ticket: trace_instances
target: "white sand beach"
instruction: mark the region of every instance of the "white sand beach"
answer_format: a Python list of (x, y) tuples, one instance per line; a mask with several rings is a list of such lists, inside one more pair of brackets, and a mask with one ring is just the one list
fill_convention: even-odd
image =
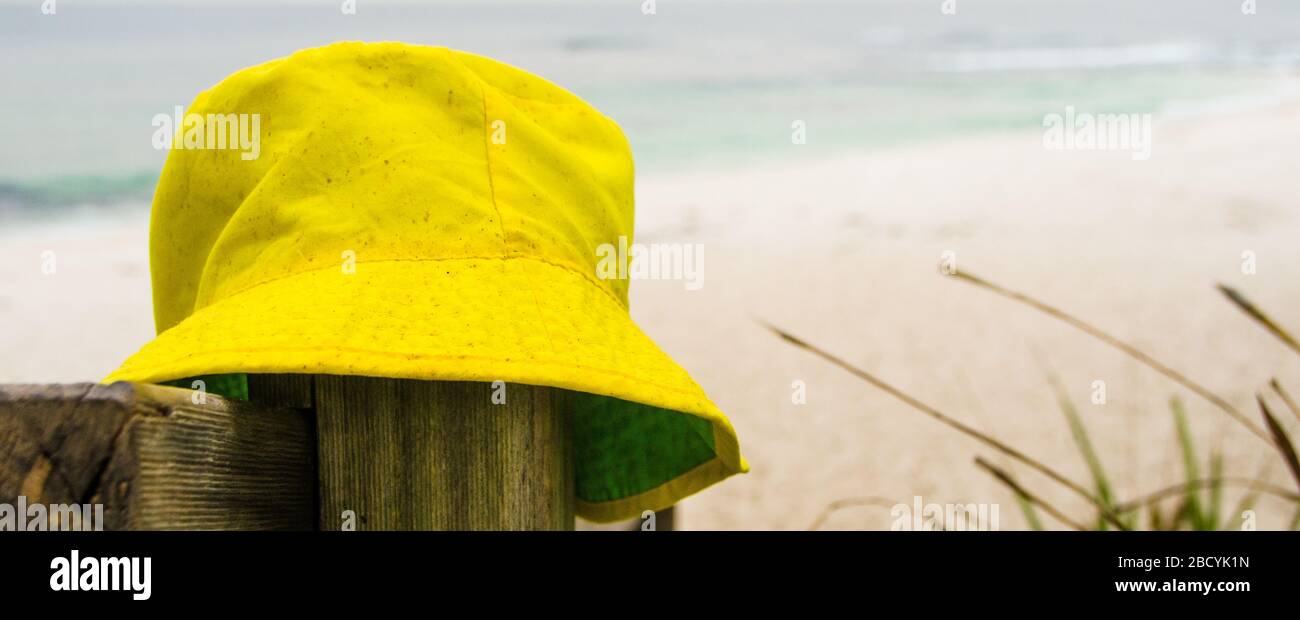
[[(972, 464), (979, 454), (1011, 470), (1023, 484), (1083, 522), (1092, 520), (1085, 503), (1048, 481), (763, 330), (754, 319), (768, 320), (859, 365), (934, 407), (1028, 452), (1083, 482), (1088, 476), (1047, 380), (1047, 366), (1059, 374), (1083, 416), (1120, 497), (1131, 498), (1183, 479), (1168, 399), (1179, 395), (1187, 406), (1205, 465), (1210, 447), (1224, 452), (1227, 473), (1293, 485), (1273, 449), (1192, 393), (1075, 329), (938, 272), (941, 254), (954, 251), (958, 267), (1056, 305), (1138, 346), (1255, 415), (1254, 393), (1275, 376), (1294, 393), (1300, 393), (1300, 358), (1221, 298), (1213, 283), (1235, 286), (1294, 332), (1300, 329), (1300, 182), (1292, 150), (1300, 143), (1300, 107), (1290, 104), (1213, 117), (1156, 120), (1150, 161), (1133, 161), (1126, 152), (1045, 151), (1038, 131), (828, 157), (815, 144), (791, 145), (788, 157), (742, 171), (643, 176), (638, 185), (638, 242), (703, 243), (706, 251), (704, 287), (693, 291), (672, 280), (633, 284), (633, 318), (698, 380), (733, 421), (753, 470), (685, 501), (678, 520), (685, 529), (803, 529), (835, 499), (870, 496), (889, 502), (997, 503), (1003, 530), (1025, 526), (1010, 492)], [(148, 273), (147, 214), (142, 209), (67, 226), (52, 224), (0, 231), (0, 383), (98, 380), (153, 335)], [(840, 510), (825, 522), (827, 529), (888, 529), (889, 509), (866, 506)], [(1287, 504), (1265, 498), (1257, 505), (1259, 528), (1285, 528), (1292, 515)], [(1088, 400), (1095, 380), (1106, 381), (1107, 404), (1095, 405)], [(793, 381), (806, 382), (807, 405), (791, 403)], [(1242, 274), (1242, 255), (1249, 250), (1256, 257), (1256, 274)], [(55, 273), (42, 273), (47, 250), (55, 257)], [(1300, 435), (1297, 419), (1280, 410), (1293, 434)], [(1229, 507), (1242, 492), (1227, 489)]]

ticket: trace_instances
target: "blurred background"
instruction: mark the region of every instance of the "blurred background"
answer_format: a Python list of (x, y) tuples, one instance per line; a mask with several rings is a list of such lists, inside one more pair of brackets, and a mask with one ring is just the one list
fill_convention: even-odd
[[(1002, 439), (1091, 486), (1093, 479), (1048, 378), (1055, 375), (1076, 407), (1118, 497), (1131, 500), (1188, 476), (1168, 400), (1181, 396), (1202, 468), (1219, 453), (1226, 474), (1295, 487), (1275, 450), (1201, 398), (1104, 344), (1025, 307), (939, 273), (940, 259), (1068, 310), (1180, 370), (1259, 421), (1253, 395), (1272, 379), (1300, 394), (1300, 357), (1222, 298), (1214, 283), (1233, 285), (1293, 332), (1300, 329), (1300, 160), (1300, 6), (1289, 0), (1056, 0), (882, 0), (775, 2), (656, 1), (651, 15), (644, 1), (358, 3), (354, 16), (332, 1), (121, 3), (59, 0), (52, 16), (35, 0), (0, 2), (0, 383), (98, 380), (153, 336), (148, 269), (148, 204), (166, 153), (152, 148), (154, 114), (168, 114), (235, 70), (332, 41), (391, 40), (446, 46), (487, 55), (546, 77), (591, 102), (624, 127), (638, 163), (637, 241), (705, 244), (705, 286), (689, 291), (680, 282), (644, 281), (632, 286), (633, 316), (663, 348), (683, 363), (734, 422), (753, 470), (683, 502), (676, 523), (687, 529), (888, 529), (893, 503), (998, 503), (1004, 529), (1029, 526), (1010, 491), (972, 463), (980, 455), (1014, 472), (1022, 483), (1083, 522), (1093, 517), (1081, 499), (766, 331), (754, 319), (769, 321), (841, 356), (971, 426)], [(1091, 114), (1151, 114), (1151, 159), (1135, 162), (1128, 152), (1045, 149), (1043, 119), (1068, 107)], [(1263, 529), (1292, 527), (1295, 505), (1264, 493), (1248, 503)], [(1230, 512), (1252, 493), (1226, 485), (1222, 527), (1235, 528)], [(1279, 400), (1275, 408), (1294, 435), (1298, 421)], [(1106, 384), (1105, 403), (1093, 402), (1097, 380)]]

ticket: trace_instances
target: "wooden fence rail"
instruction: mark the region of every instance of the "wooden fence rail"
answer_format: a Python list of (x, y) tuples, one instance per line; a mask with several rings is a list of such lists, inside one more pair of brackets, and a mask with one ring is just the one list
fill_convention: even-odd
[(317, 521), (313, 433), (310, 416), (298, 410), (262, 407), (183, 389), (141, 384), (117, 383), (109, 385), (82, 384), (0, 386), (0, 502), (16, 505), (19, 495), (27, 505), (103, 504), (103, 529), (312, 529)]

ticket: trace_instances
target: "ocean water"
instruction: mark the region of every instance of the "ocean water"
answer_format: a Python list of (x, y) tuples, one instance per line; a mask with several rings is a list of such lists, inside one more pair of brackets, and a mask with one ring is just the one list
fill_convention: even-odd
[(152, 116), (171, 111), (236, 69), (337, 40), (394, 40), (447, 46), (488, 55), (545, 76), (590, 101), (621, 124), (633, 145), (640, 174), (725, 168), (759, 162), (792, 148), (792, 124), (802, 120), (808, 137), (800, 156), (813, 157), (984, 133), (1040, 128), (1043, 115), (1071, 105), (1091, 112), (1218, 113), (1297, 98), (1300, 69), (1300, 4), (1292, 0), (1256, 0), (1257, 15), (1243, 15), (1240, 0), (956, 0), (957, 14), (944, 15), (941, 0), (882, 0), (767, 2), (658, 0), (653, 16), (642, 13), (642, 0), (590, 2), (453, 2), (385, 4), (359, 0), (357, 15), (343, 15), (339, 2), (127, 5), (60, 0), (55, 16), (42, 15), (37, 1), (0, 5), (0, 222), (84, 213), (95, 206), (146, 204), (166, 154), (151, 147)]

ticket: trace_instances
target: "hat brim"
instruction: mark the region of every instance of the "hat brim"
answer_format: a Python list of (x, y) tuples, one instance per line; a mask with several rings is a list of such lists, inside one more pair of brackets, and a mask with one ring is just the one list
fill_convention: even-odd
[(593, 522), (638, 518), (643, 510), (658, 510), (731, 475), (746, 471), (733, 427), (694, 381), (637, 327), (620, 301), (593, 277), (567, 267), (525, 257), (452, 259), (357, 262), (350, 274), (339, 264), (261, 283), (200, 309), (153, 340), (105, 379), (156, 383), (186, 377), (225, 373), (304, 373), (453, 381), (505, 381), (573, 390), (581, 397), (574, 405), (575, 460), (578, 515)]

